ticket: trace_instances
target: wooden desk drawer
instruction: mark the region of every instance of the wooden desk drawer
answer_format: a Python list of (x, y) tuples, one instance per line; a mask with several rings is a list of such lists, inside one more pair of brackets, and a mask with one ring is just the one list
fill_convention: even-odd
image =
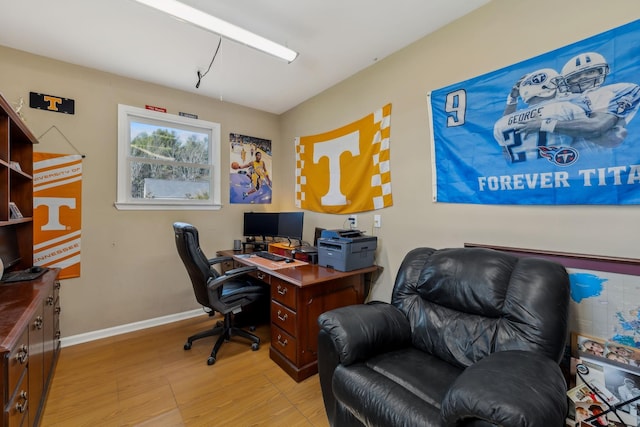
[(297, 287), (284, 281), (277, 278), (272, 278), (271, 285), (271, 294), (272, 300), (276, 301), (290, 308), (295, 311), (297, 307), (296, 306)]
[(16, 343), (16, 345), (9, 354), (8, 359), (8, 392), (12, 393), (15, 389), (22, 376), (23, 372), (26, 368), (28, 361), (28, 351), (29, 347), (28, 336), (28, 330), (26, 327), (25, 329)]
[(290, 334), (297, 337), (296, 328), (296, 312), (289, 309), (275, 301), (272, 301), (271, 306), (271, 323), (283, 329)]
[(297, 364), (297, 340), (286, 332), (278, 327), (272, 325), (271, 330), (271, 347), (280, 353), (286, 358), (294, 364)]
[(259, 270), (257, 270), (250, 272), (249, 275), (269, 285), (271, 284), (272, 278), (270, 275)]
[[(5, 409), (8, 416), (8, 427), (19, 427), (23, 425), (23, 419), (28, 421), (29, 397), (27, 392), (28, 388), (28, 376), (26, 370), (23, 375), (19, 379), (15, 392)], [(13, 388), (8, 392), (13, 393)], [(25, 425), (29, 423), (25, 421)], [(34, 403), (37, 407), (37, 402)]]

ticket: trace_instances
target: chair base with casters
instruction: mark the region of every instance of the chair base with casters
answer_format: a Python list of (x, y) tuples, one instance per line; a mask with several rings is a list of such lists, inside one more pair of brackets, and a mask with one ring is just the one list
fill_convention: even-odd
[[(231, 337), (236, 336), (246, 338), (252, 342), (251, 347), (252, 351), (258, 351), (260, 343), (260, 338), (255, 335), (240, 328), (232, 326), (232, 313), (225, 314), (224, 321), (218, 321), (215, 327), (213, 328), (188, 337), (187, 341), (184, 345), (184, 350), (190, 350), (192, 346), (193, 341), (203, 338), (220, 335), (219, 336), (215, 343), (207, 362), (208, 365), (212, 365), (216, 362), (217, 354), (224, 341), (230, 341)], [(254, 326), (248, 328), (252, 331), (256, 330)]]

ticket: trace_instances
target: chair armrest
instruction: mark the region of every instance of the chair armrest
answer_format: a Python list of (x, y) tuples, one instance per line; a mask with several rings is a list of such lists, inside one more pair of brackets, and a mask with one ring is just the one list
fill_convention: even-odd
[(229, 276), (237, 277), (237, 276), (249, 273), (249, 272), (258, 270), (258, 266), (242, 266), (244, 267), (234, 268), (236, 269), (227, 270), (222, 277)]
[(320, 331), (326, 333), (332, 342), (340, 364), (349, 365), (359, 360), (363, 360), (381, 352), (410, 345), (411, 341), (411, 330), (410, 325), (404, 314), (395, 307), (386, 303), (375, 302), (373, 303), (348, 306), (332, 310), (321, 314), (318, 319)]
[(259, 269), (255, 266), (247, 266), (229, 270), (221, 275), (213, 280), (212, 280), (207, 283), (207, 287), (211, 290), (216, 289), (221, 286), (225, 283), (231, 280), (237, 279), (238, 277), (243, 276), (250, 272)]
[(442, 416), (447, 426), (464, 425), (475, 420), (484, 421), (497, 425), (529, 427), (536, 426), (564, 426), (568, 408), (566, 392), (566, 382), (558, 364), (544, 355), (529, 351), (514, 350), (494, 353), (467, 368), (454, 382), (442, 401)]
[(211, 266), (227, 261), (231, 261), (234, 259), (230, 256), (219, 256), (221, 257), (217, 257), (209, 259), (208, 260), (209, 265)]

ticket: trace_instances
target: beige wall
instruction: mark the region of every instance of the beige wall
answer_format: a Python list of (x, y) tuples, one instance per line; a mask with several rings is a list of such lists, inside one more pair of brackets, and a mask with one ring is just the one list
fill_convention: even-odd
[[(391, 165), (394, 206), (375, 212), (382, 215), (382, 228), (376, 232), (380, 240), (376, 261), (385, 268), (383, 276), (374, 286), (372, 299), (389, 300), (395, 274), (404, 255), (413, 247), (426, 246), (438, 248), (456, 246), (469, 242), (636, 258), (640, 258), (640, 247), (628, 233), (638, 228), (638, 206), (485, 206), (458, 204), (434, 204), (432, 200), (431, 159), (425, 94), (429, 91), (491, 71), (566, 45), (639, 18), (640, 2), (633, 0), (617, 0), (606, 3), (589, 0), (552, 1), (494, 0), (486, 6), (427, 37), (291, 110), (282, 116), (282, 136), (284, 141), (292, 141), (295, 136), (313, 134), (336, 128), (359, 118), (388, 103), (392, 103), (391, 130)], [(359, 228), (371, 232), (373, 212), (359, 215)], [(316, 215), (320, 224), (341, 225), (343, 220), (327, 215)], [(293, 158), (290, 165), (282, 165), (285, 171), (293, 171)]]
[[(197, 309), (184, 269), (175, 251), (170, 224), (177, 219), (192, 222), (200, 229), (202, 246), (212, 256), (216, 249), (228, 248), (241, 231), (241, 214), (248, 205), (228, 205), (228, 169), (223, 168), (223, 209), (215, 212), (205, 211), (180, 212), (118, 211), (112, 206), (116, 196), (116, 115), (118, 103), (140, 106), (149, 104), (167, 107), (170, 113), (186, 111), (222, 125), (222, 142), (226, 142), (231, 131), (272, 140), (277, 161), (274, 170), (274, 202), (268, 209), (293, 209), (294, 166), (293, 139), (297, 136), (323, 132), (356, 120), (391, 101), (392, 105), (391, 144), (394, 207), (375, 212), (382, 215), (377, 262), (385, 268), (382, 278), (374, 285), (372, 299), (390, 300), (392, 281), (405, 253), (416, 246), (448, 247), (470, 242), (640, 258), (640, 248), (629, 233), (637, 231), (638, 208), (634, 206), (534, 206), (484, 206), (432, 203), (429, 134), (426, 105), (426, 92), (490, 71), (585, 38), (640, 17), (640, 3), (635, 0), (575, 0), (553, 1), (494, 0), (488, 5), (369, 68), (295, 108), (280, 117), (207, 98), (43, 58), (0, 47), (0, 91), (12, 102), (35, 91), (76, 99), (76, 115), (70, 116), (24, 108), (27, 123), (37, 137), (55, 124), (81, 153), (85, 153), (83, 191), (82, 277), (63, 281), (61, 326), (64, 337)], [(311, 240), (313, 226), (341, 228), (346, 216), (305, 212), (305, 237)], [(43, 138), (36, 151), (71, 153), (75, 152), (55, 131)], [(359, 228), (371, 233), (373, 212), (359, 214)], [(230, 148), (223, 143), (222, 160), (228, 158)]]
[[(61, 326), (63, 338), (79, 334), (183, 312), (198, 308), (185, 270), (176, 252), (171, 225), (176, 220), (191, 222), (199, 228), (201, 244), (208, 255), (213, 257), (217, 249), (231, 248), (233, 239), (242, 238), (242, 212), (250, 209), (249, 205), (229, 204), (228, 184), (229, 132), (235, 132), (272, 140), (275, 152), (279, 153), (280, 138), (278, 116), (203, 97), (60, 62), (0, 47), (0, 91), (12, 103), (23, 97), (27, 105), (22, 110), (33, 133), (37, 138), (54, 124), (79, 151), (85, 155), (83, 185), (82, 269), (80, 278), (62, 281), (61, 298), (62, 303)], [(166, 107), (170, 113), (177, 114), (181, 111), (197, 114), (201, 119), (221, 123), (223, 168), (222, 179), (222, 210), (215, 211), (118, 211), (113, 205), (116, 198), (117, 108), (118, 103), (142, 107), (146, 104)], [(46, 93), (75, 99), (76, 115), (66, 115), (28, 108), (29, 91)], [(74, 149), (54, 130), (47, 133), (36, 147), (36, 151), (60, 153), (75, 153)], [(283, 183), (278, 170), (272, 172), (274, 180), (274, 204), (252, 207), (256, 210), (278, 209), (278, 200), (293, 187)]]

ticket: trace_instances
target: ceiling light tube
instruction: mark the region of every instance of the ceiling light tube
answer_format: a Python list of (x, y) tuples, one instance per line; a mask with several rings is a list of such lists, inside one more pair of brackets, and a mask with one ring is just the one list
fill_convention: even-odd
[(282, 59), (288, 62), (292, 62), (297, 57), (298, 53), (286, 47), (246, 30), (213, 16), (194, 8), (174, 0), (134, 0), (140, 3), (163, 12), (224, 37), (249, 46)]

